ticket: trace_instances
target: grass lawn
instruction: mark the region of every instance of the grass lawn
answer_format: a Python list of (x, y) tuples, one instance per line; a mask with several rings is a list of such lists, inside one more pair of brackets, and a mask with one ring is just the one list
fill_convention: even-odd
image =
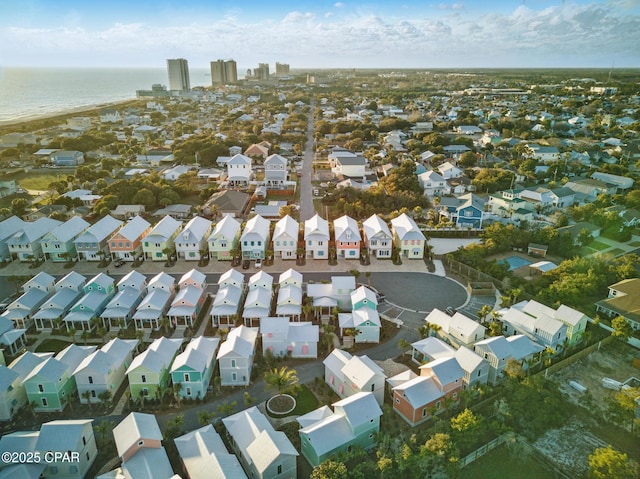
[(300, 385), (299, 389), (295, 397), (296, 401), (296, 407), (290, 413), (281, 415), (268, 413), (271, 417), (281, 418), (294, 415), (296, 416), (303, 415), (318, 408), (319, 407), (319, 403), (316, 397), (311, 390), (310, 390), (304, 385)]
[(51, 352), (58, 353), (71, 344), (70, 342), (62, 340), (56, 339), (46, 339), (36, 348), (36, 352)]
[(555, 473), (549, 470), (542, 464), (530, 457), (512, 453), (506, 446), (500, 446), (461, 470), (458, 477), (461, 479), (475, 479), (498, 478), (520, 479), (541, 478), (555, 478)]
[(596, 240), (593, 240), (589, 245), (590, 248), (595, 249), (598, 251), (602, 251), (609, 248), (610, 246)]

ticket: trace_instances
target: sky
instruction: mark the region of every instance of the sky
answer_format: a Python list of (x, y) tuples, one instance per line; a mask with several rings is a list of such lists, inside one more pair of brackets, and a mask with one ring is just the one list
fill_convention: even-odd
[(258, 63), (288, 63), (293, 68), (525, 68), (548, 67), (640, 67), (640, 0), (468, 0), (464, 1), (364, 0), (233, 1), (228, 0), (0, 0), (0, 66), (67, 67), (165, 67), (167, 58), (187, 58), (190, 68), (208, 68), (209, 62), (220, 58), (236, 60), (239, 70), (256, 67)]

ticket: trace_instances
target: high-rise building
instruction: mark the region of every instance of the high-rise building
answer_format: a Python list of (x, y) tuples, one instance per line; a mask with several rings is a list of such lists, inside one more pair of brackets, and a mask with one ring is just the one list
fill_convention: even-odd
[(169, 81), (169, 86), (170, 90), (186, 91), (190, 91), (190, 84), (188, 64), (187, 59), (167, 59), (167, 65)]
[(276, 71), (275, 72), (277, 76), (286, 75), (290, 74), (290, 65), (288, 64), (284, 64), (276, 62), (275, 67)]
[(235, 83), (237, 82), (237, 66), (234, 60), (219, 60), (210, 62), (212, 86)]
[(258, 68), (254, 69), (253, 76), (255, 79), (262, 80), (268, 80), (269, 78), (269, 64), (267, 63), (259, 63)]

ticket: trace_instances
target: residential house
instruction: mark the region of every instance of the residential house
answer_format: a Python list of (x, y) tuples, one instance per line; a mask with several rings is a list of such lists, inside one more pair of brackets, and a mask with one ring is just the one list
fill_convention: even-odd
[(209, 258), (215, 258), (218, 260), (232, 261), (233, 257), (233, 251), (237, 248), (240, 236), (241, 228), (241, 223), (233, 218), (231, 215), (225, 215), (223, 219), (217, 223), (208, 239)]
[(291, 259), (295, 260), (297, 256), (297, 248), (299, 228), (299, 223), (287, 214), (276, 223), (272, 238), (274, 254), (284, 260), (287, 259)]
[(366, 158), (362, 156), (353, 154), (353, 156), (340, 156), (334, 159), (333, 162), (335, 166), (332, 167), (332, 172), (337, 176), (353, 178), (361, 178), (365, 176), (365, 173), (367, 162)]
[(154, 415), (136, 412), (132, 412), (113, 429), (113, 435), (118, 455), (121, 460), (121, 466), (116, 469), (98, 477), (97, 479), (112, 479), (125, 478), (148, 479), (174, 479), (175, 476), (166, 452), (162, 444), (163, 436)]
[(634, 330), (640, 330), (640, 278), (631, 278), (616, 283), (608, 287), (608, 295), (606, 299), (599, 301), (595, 303), (596, 311), (601, 312), (611, 318), (619, 316), (624, 317)]
[[(471, 192), (456, 198), (441, 198), (440, 203), (440, 215), (447, 218), (451, 222), (455, 224), (458, 228), (468, 228), (481, 229), (482, 225), (484, 208), (484, 200)], [(524, 214), (532, 214), (534, 213), (525, 209)]]
[(154, 261), (167, 261), (170, 255), (175, 252), (175, 240), (180, 230), (181, 222), (168, 215), (162, 218), (149, 232), (143, 239), (142, 248), (146, 259), (150, 259)]
[(302, 288), (296, 284), (282, 283), (282, 281), (279, 287), (276, 301), (275, 312), (277, 316), (290, 318), (295, 321), (299, 321), (302, 311), (302, 303), (303, 295)]
[(41, 248), (46, 260), (50, 260), (54, 262), (62, 262), (71, 260), (76, 258), (77, 254), (74, 240), (79, 236), (91, 225), (80, 217), (74, 216), (48, 233), (40, 240)]
[(252, 171), (252, 161), (251, 157), (240, 154), (235, 154), (227, 163), (227, 180), (229, 187), (237, 187), (248, 186), (253, 176)]
[(359, 259), (360, 255), (360, 243), (362, 239), (359, 230), (357, 222), (353, 219), (346, 215), (345, 215), (333, 221), (335, 237), (335, 241), (337, 256), (346, 259)]
[(341, 335), (344, 341), (348, 335), (348, 330), (355, 330), (356, 334), (354, 339), (356, 343), (378, 343), (380, 334), (381, 322), (377, 309), (377, 299), (375, 293), (366, 287), (362, 286), (351, 293), (352, 313), (339, 313), (338, 320)]
[(250, 382), (255, 352), (258, 333), (257, 329), (240, 326), (230, 331), (227, 336), (226, 340), (221, 345), (217, 353), (221, 382), (221, 386), (247, 386)]
[[(26, 455), (28, 452), (35, 451), (35, 446), (39, 435), (39, 431), (17, 431), (2, 435), (0, 438), (0, 453), (4, 454), (8, 453), (12, 454), (22, 452)], [(2, 463), (2, 467), (0, 470), (0, 476), (3, 479), (40, 479), (46, 467), (45, 463), (41, 462), (39, 463), (22, 463), (6, 464)]]
[(100, 121), (103, 123), (117, 123), (122, 121), (121, 115), (117, 110), (113, 109), (105, 109), (100, 112)]
[(7, 197), (17, 193), (17, 184), (15, 180), (10, 180), (6, 181), (0, 181), (0, 198)]
[(34, 412), (59, 412), (63, 410), (71, 399), (76, 390), (76, 383), (73, 373), (81, 362), (95, 350), (96, 346), (78, 346), (73, 343), (53, 357), (50, 357), (38, 364), (24, 379), (22, 383), (25, 389), (29, 403), (35, 403)]
[(279, 288), (284, 288), (288, 286), (294, 286), (302, 289), (303, 283), (303, 278), (302, 274), (291, 268), (286, 271), (280, 274), (278, 281)]
[(439, 326), (440, 329), (435, 334), (455, 347), (465, 346), (472, 347), (475, 342), (484, 339), (486, 328), (477, 322), (458, 312), (456, 312), (452, 317), (436, 308), (434, 308), (430, 314), (425, 318), (425, 322), (429, 324)]
[(306, 256), (315, 259), (328, 259), (328, 255), (330, 236), (328, 222), (317, 214), (305, 221), (304, 230), (304, 239), (306, 251)]
[(43, 258), (42, 246), (40, 240), (48, 233), (63, 223), (50, 218), (44, 217), (32, 222), (25, 223), (24, 226), (5, 241), (11, 257), (23, 262), (30, 261), (36, 259)]
[(115, 283), (112, 278), (103, 273), (99, 273), (86, 284), (83, 288), (84, 295), (70, 308), (68, 313), (64, 318), (64, 323), (68, 331), (72, 329), (81, 330), (90, 330), (94, 327), (91, 323), (92, 319), (99, 317), (111, 298), (115, 293)]
[(581, 246), (584, 239), (584, 235), (586, 234), (588, 238), (596, 238), (600, 236), (602, 228), (592, 223), (585, 221), (562, 227), (556, 229), (559, 235), (569, 234), (573, 240), (574, 245)]
[(351, 299), (351, 295), (356, 289), (356, 284), (355, 277), (351, 275), (345, 276), (331, 276), (331, 296), (336, 299), (338, 309), (341, 311), (350, 311), (353, 309)]
[(442, 177), (446, 180), (453, 178), (457, 178), (463, 176), (463, 171), (452, 163), (450, 162), (445, 162), (436, 168)]
[(113, 331), (117, 331), (121, 328), (126, 330), (134, 313), (142, 298), (146, 293), (147, 282), (146, 277), (137, 271), (133, 270), (122, 278), (117, 285), (117, 292), (113, 298), (108, 303), (100, 316), (102, 318), (103, 326)]
[(26, 348), (27, 342), (26, 333), (28, 329), (20, 328), (16, 328), (12, 321), (3, 316), (0, 316), (0, 354), (0, 364), (4, 364), (4, 353), (6, 350), (9, 355), (14, 356)]
[(140, 216), (136, 216), (132, 218), (109, 239), (109, 250), (112, 258), (131, 262), (137, 259), (142, 253), (142, 244), (143, 238), (147, 235), (151, 228), (150, 223)]
[(546, 316), (561, 322), (566, 326), (566, 342), (570, 345), (575, 345), (581, 341), (584, 332), (587, 324), (590, 320), (586, 315), (581, 312), (562, 304), (556, 309), (551, 308), (536, 301), (533, 300), (529, 301), (523, 301), (512, 306), (531, 316), (538, 318)]
[(55, 278), (45, 272), (41, 272), (23, 284), (23, 289), (24, 293), (8, 305), (6, 309), (0, 317), (6, 320), (10, 320), (17, 328), (27, 329), (31, 326), (33, 316), (41, 306), (53, 293), (55, 289)]
[(86, 278), (75, 271), (72, 271), (56, 282), (54, 287), (55, 293), (42, 304), (37, 312), (33, 316), (37, 331), (46, 331), (50, 332), (54, 327), (56, 321), (63, 319), (73, 304), (77, 302), (83, 294), (83, 288), (86, 283)]
[(628, 190), (633, 186), (634, 182), (633, 178), (613, 174), (609, 173), (599, 172), (595, 172), (591, 174), (591, 178), (601, 181), (605, 183), (615, 185), (619, 189), (624, 190)]
[(180, 460), (186, 477), (190, 479), (208, 479), (212, 477), (240, 479), (248, 479), (240, 463), (235, 455), (229, 453), (223, 441), (211, 424), (204, 426), (174, 439)]
[(363, 222), (363, 228), (365, 245), (370, 255), (379, 258), (390, 258), (391, 256), (393, 241), (393, 237), (386, 222), (382, 220), (379, 216), (374, 214)]
[(99, 349), (93, 352), (82, 360), (73, 373), (79, 399), (82, 404), (103, 402), (101, 395), (107, 391), (111, 392), (110, 399), (114, 398), (125, 378), (126, 372), (132, 361), (134, 353), (139, 343), (136, 339), (125, 340), (118, 338), (113, 338)]
[[(115, 210), (112, 211), (111, 214), (114, 218), (130, 221), (130, 219), (144, 214), (146, 209), (144, 205), (138, 204), (131, 205), (123, 204), (118, 204)], [(148, 174), (147, 170), (141, 169), (143, 170), (138, 169), (136, 170), (131, 170), (124, 175), (131, 177), (137, 174)]]
[(412, 361), (417, 364), (420, 365), (442, 358), (450, 357), (455, 354), (456, 349), (436, 337), (431, 336), (410, 344), (412, 347)]
[(182, 343), (182, 339), (169, 339), (161, 337), (153, 342), (144, 352), (135, 357), (127, 369), (126, 374), (128, 378), (131, 397), (133, 400), (144, 399), (148, 397), (153, 398), (165, 391), (169, 384), (170, 377), (169, 373), (171, 365)]
[(231, 269), (222, 274), (218, 282), (218, 290), (214, 298), (211, 311), (212, 325), (220, 327), (225, 326), (233, 326), (236, 318), (238, 314), (243, 294), (244, 282), (244, 275), (236, 270)]
[(539, 344), (556, 351), (562, 350), (565, 345), (567, 326), (563, 323), (555, 319), (539, 309), (536, 317), (525, 312), (526, 306), (521, 309), (513, 307), (507, 309), (505, 308), (499, 311), (500, 317), (503, 327), (503, 335), (508, 336), (523, 334)]
[(323, 362), (325, 369), (325, 381), (336, 394), (341, 398), (349, 397), (360, 392), (369, 392), (373, 393), (379, 405), (382, 405), (384, 400), (384, 389), (386, 376), (382, 368), (379, 366), (367, 356), (353, 356), (348, 352), (338, 349), (334, 349)]
[(435, 171), (425, 171), (417, 176), (426, 196), (432, 197), (436, 196), (440, 196), (449, 192), (449, 188), (446, 179), (437, 172)]
[(52, 153), (49, 157), (50, 160), (53, 165), (58, 166), (68, 167), (73, 166), (77, 166), (84, 163), (84, 155), (81, 151), (65, 150), (60, 150)]
[(474, 352), (485, 359), (489, 364), (488, 383), (495, 384), (501, 380), (503, 376), (504, 370), (510, 360), (516, 361), (522, 365), (524, 369), (528, 368), (529, 363), (535, 362), (539, 357), (540, 354), (545, 348), (523, 335), (517, 335), (507, 338), (500, 336), (491, 337), (477, 342), (474, 346)]
[(582, 204), (590, 203), (596, 200), (600, 194), (612, 195), (617, 193), (617, 186), (600, 180), (589, 178), (584, 178), (580, 179), (574, 179), (566, 183), (564, 187), (574, 191), (574, 200), (579, 203)]
[(178, 394), (183, 398), (197, 398), (204, 399), (215, 367), (216, 355), (220, 342), (220, 338), (211, 338), (200, 336), (192, 339), (182, 352), (175, 359), (171, 367), (171, 376), (173, 385), (181, 384)]
[(396, 386), (392, 388), (393, 394), (393, 407), (395, 412), (411, 426), (415, 426), (444, 411), (446, 401), (452, 401), (456, 403), (459, 399), (459, 394), (462, 389), (464, 372), (454, 357), (437, 359), (420, 367), (421, 375)]
[(109, 240), (121, 226), (122, 222), (108, 215), (106, 215), (73, 240), (79, 259), (83, 259), (89, 261), (99, 261), (109, 255)]
[[(133, 318), (136, 330), (143, 330), (145, 329), (156, 330), (160, 328), (162, 319), (165, 318), (175, 291), (175, 282), (174, 278), (165, 272), (161, 272), (152, 278), (147, 285), (147, 293), (138, 306), (133, 316)], [(167, 325), (169, 324), (167, 318)]]
[(172, 302), (167, 315), (174, 327), (179, 326), (192, 327), (194, 324), (203, 306), (207, 295), (206, 288), (206, 275), (194, 269), (192, 269), (181, 277), (179, 281), (179, 289)]
[(258, 158), (264, 160), (266, 160), (269, 154), (269, 151), (271, 147), (270, 143), (266, 141), (262, 141), (262, 142), (255, 144), (250, 145), (244, 152), (244, 156), (245, 155), (252, 158)]
[(243, 259), (264, 259), (266, 250), (268, 243), (270, 230), (269, 221), (257, 214), (247, 222), (240, 238), (242, 254)]
[(291, 322), (288, 317), (266, 317), (260, 319), (260, 332), (262, 339), (263, 354), (267, 354), (267, 351), (276, 356), (298, 358), (317, 358), (317, 345), (319, 338), (319, 327), (309, 322)]
[(261, 318), (269, 316), (271, 309), (272, 291), (273, 277), (263, 271), (259, 271), (250, 278), (248, 290), (245, 300), (243, 314), (242, 316), (246, 326), (257, 326)]
[(264, 415), (255, 406), (221, 420), (226, 428), (231, 445), (249, 477), (257, 479), (293, 479), (297, 477), (296, 459), (299, 454), (284, 433), (280, 431), (276, 431)]
[(264, 176), (265, 183), (268, 189), (281, 189), (287, 180), (288, 172), (288, 168), (287, 170), (288, 163), (287, 159), (277, 154), (272, 154), (264, 161), (264, 166), (265, 178)]
[(487, 384), (488, 380), (490, 367), (488, 362), (478, 354), (472, 350), (464, 346), (462, 346), (455, 351), (454, 356), (460, 366), (464, 372), (463, 381), (463, 389), (468, 390), (477, 385)]
[[(62, 477), (70, 479), (84, 479), (98, 455), (95, 437), (92, 425), (94, 419), (78, 419), (70, 420), (55, 420), (42, 424), (33, 450), (39, 451), (43, 458), (46, 465), (41, 477), (50, 478)], [(56, 454), (69, 452), (76, 453), (75, 459), (62, 456), (58, 457)]]
[(391, 220), (391, 228), (393, 235), (393, 240), (394, 244), (400, 251), (401, 256), (412, 259), (422, 259), (424, 255), (424, 251), (426, 243), (426, 238), (412, 218), (411, 218), (404, 213), (399, 216)]
[(3, 262), (9, 262), (13, 259), (7, 241), (13, 237), (16, 234), (20, 233), (27, 224), (27, 223), (17, 216), (12, 216), (0, 222), (0, 260)]
[(206, 255), (208, 251), (207, 240), (211, 231), (212, 222), (202, 217), (195, 217), (189, 221), (175, 239), (175, 245), (178, 257), (190, 261), (199, 261), (202, 257)]
[(360, 447), (368, 451), (376, 445), (376, 441), (380, 428), (380, 419), (382, 411), (375, 398), (371, 392), (360, 392), (333, 404), (333, 412), (327, 405), (296, 418), (300, 426), (301, 450), (303, 455), (313, 468), (340, 453), (346, 453), (353, 447)]
[(25, 352), (13, 360), (8, 367), (0, 364), (0, 420), (9, 420), (22, 407), (27, 404), (27, 394), (23, 383), (25, 378), (40, 364), (49, 358), (53, 357), (53, 353), (34, 353), (26, 350)]
[(232, 216), (238, 218), (243, 217), (248, 207), (251, 195), (240, 191), (232, 190), (224, 190), (212, 194), (202, 207), (202, 211), (204, 215), (215, 218), (219, 215), (226, 216)]

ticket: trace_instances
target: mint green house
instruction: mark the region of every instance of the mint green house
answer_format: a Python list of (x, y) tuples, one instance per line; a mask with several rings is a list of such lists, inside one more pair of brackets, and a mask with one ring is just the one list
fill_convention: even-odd
[(34, 412), (62, 412), (69, 402), (70, 398), (76, 391), (76, 384), (73, 373), (79, 364), (97, 348), (93, 346), (79, 346), (72, 344), (59, 353), (54, 357), (50, 357), (36, 366), (25, 378), (22, 383), (26, 391), (28, 403), (34, 403)]
[(296, 419), (302, 428), (299, 430), (302, 453), (309, 463), (314, 467), (342, 452), (346, 452), (353, 446), (363, 447), (365, 450), (369, 450), (375, 446), (380, 427), (380, 419), (382, 412), (374, 395), (370, 392), (360, 392), (333, 404), (333, 412), (328, 406), (324, 406)]
[(176, 357), (171, 368), (171, 376), (173, 385), (181, 384), (182, 386), (179, 393), (182, 398), (204, 398), (215, 367), (216, 355), (220, 340), (219, 338), (210, 338), (201, 336), (191, 340), (183, 352)]
[(146, 259), (154, 261), (167, 261), (168, 259), (166, 251), (175, 252), (175, 245), (174, 241), (181, 229), (181, 223), (172, 217), (167, 215), (155, 225), (147, 235), (142, 239), (142, 248)]
[(74, 242), (84, 231), (90, 227), (89, 223), (80, 217), (74, 216), (67, 221), (48, 232), (40, 241), (42, 251), (46, 260), (50, 260), (54, 262), (63, 262), (77, 257), (76, 246)]
[(241, 231), (241, 223), (236, 220), (231, 216), (227, 215), (222, 220), (217, 223), (208, 239), (209, 256), (218, 260), (232, 260), (232, 251), (237, 247)]
[(176, 354), (181, 346), (182, 339), (169, 339), (162, 337), (153, 342), (148, 349), (134, 358), (126, 373), (129, 381), (131, 396), (134, 400), (150, 397), (155, 398), (164, 389), (168, 388), (170, 377), (170, 368)]

